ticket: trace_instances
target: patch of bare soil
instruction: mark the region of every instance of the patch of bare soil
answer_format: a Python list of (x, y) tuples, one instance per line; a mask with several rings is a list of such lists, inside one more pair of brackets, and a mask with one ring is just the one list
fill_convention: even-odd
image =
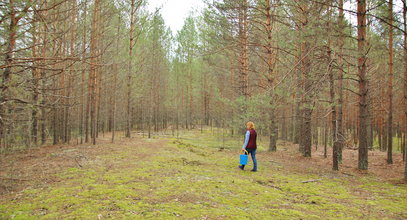
[(407, 184), (407, 182), (403, 180), (404, 170), (404, 163), (401, 153), (393, 153), (393, 164), (387, 164), (387, 152), (375, 151), (368, 151), (369, 168), (368, 171), (362, 171), (357, 169), (358, 163), (358, 151), (351, 149), (343, 149), (343, 160), (341, 165), (340, 163), (339, 172), (332, 171), (332, 148), (328, 148), (327, 153), (327, 158), (324, 158), (324, 151), (323, 146), (319, 146), (317, 150), (313, 146), (312, 153), (312, 158), (304, 158), (298, 151), (298, 146), (290, 143), (286, 143), (283, 145), (278, 147), (277, 152), (270, 153), (266, 153), (263, 155), (259, 154), (259, 158), (263, 157), (265, 159), (282, 166), (283, 169), (287, 169), (293, 172), (304, 173), (312, 173), (319, 174), (324, 173), (328, 175), (331, 174), (337, 175), (338, 173), (345, 176), (364, 176), (368, 175), (377, 177), (381, 180), (396, 184)]

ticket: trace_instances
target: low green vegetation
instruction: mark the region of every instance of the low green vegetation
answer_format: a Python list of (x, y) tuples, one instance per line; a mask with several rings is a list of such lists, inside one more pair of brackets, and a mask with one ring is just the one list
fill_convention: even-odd
[[(395, 185), (381, 181), (370, 176), (365, 177), (320, 175), (305, 173), (290, 173), (282, 164), (278, 166), (270, 160), (274, 155), (263, 151), (259, 153), (260, 172), (255, 173), (247, 171), (238, 170), (237, 152), (240, 146), (235, 145), (241, 142), (227, 138), (222, 142), (208, 131), (193, 131), (178, 139), (169, 137), (160, 137), (152, 140), (137, 138), (137, 140), (109, 146), (120, 150), (107, 151), (83, 167), (71, 167), (56, 176), (61, 180), (41, 188), (28, 188), (17, 194), (14, 199), (2, 199), (0, 205), (0, 219), (96, 219), (99, 214), (103, 218), (138, 219), (170, 219), (174, 218), (195, 219), (272, 219), (396, 219), (407, 218), (407, 187), (403, 185)], [(103, 150), (109, 144), (100, 144), (95, 147)]]

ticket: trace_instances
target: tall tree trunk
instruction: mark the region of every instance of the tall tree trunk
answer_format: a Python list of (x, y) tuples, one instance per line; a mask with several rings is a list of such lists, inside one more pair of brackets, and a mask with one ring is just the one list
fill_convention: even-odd
[[(79, 133), (80, 137), (80, 141), (81, 145), (83, 143), (84, 129), (84, 120), (85, 122), (85, 127), (86, 133), (85, 142), (89, 142), (87, 140), (87, 129), (88, 125), (87, 121), (84, 110), (85, 108), (85, 80), (86, 82), (85, 74), (85, 70), (86, 64), (87, 63), (83, 62), (83, 69), (81, 72), (81, 99), (80, 112)], [(86, 54), (86, 45), (87, 27), (86, 23), (87, 19), (87, 0), (85, 0), (84, 2), (84, 6), (83, 17), (84, 15), (83, 21), (84, 25), (83, 26), (82, 47), (82, 51), (80, 51), (84, 54), (82, 55), (82, 59), (85, 60)]]
[(135, 0), (131, 0), (130, 22), (129, 43), (129, 56), (128, 65), (127, 86), (127, 109), (126, 114), (127, 112), (126, 121), (126, 132), (125, 136), (129, 138), (131, 137), (131, 105), (132, 105), (131, 101), (132, 97), (131, 98), (132, 90), (132, 78), (133, 72), (132, 74), (133, 68), (132, 70), (133, 64), (132, 66), (133, 54), (134, 39), (135, 13)]
[(338, 162), (341, 163), (342, 161), (342, 150), (344, 146), (344, 142), (343, 125), (342, 120), (343, 122), (343, 77), (344, 69), (343, 60), (344, 52), (343, 54), (344, 39), (344, 35), (343, 30), (345, 29), (344, 18), (344, 4), (343, 0), (339, 0), (339, 13), (338, 17), (339, 29), (340, 30), (338, 42), (339, 52), (338, 67), (339, 65), (338, 72), (339, 70), (338, 77), (338, 85), (337, 118), (337, 129), (338, 141), (337, 139), (338, 145)]
[[(46, 110), (45, 106), (46, 102), (45, 96), (46, 90), (46, 73), (45, 68), (41, 68), (41, 91), (42, 95), (41, 106), (41, 144), (45, 144), (46, 140)], [(44, 20), (44, 24), (42, 26), (43, 35), (42, 36), (42, 40), (43, 44), (41, 50), (42, 56), (44, 59), (47, 55), (48, 34), (46, 21), (48, 21), (47, 18), (48, 15), (46, 10), (42, 12), (42, 19)], [(47, 0), (42, 0), (42, 6), (43, 4), (45, 8), (47, 8), (48, 2)], [(42, 66), (45, 67), (46, 63), (45, 58), (42, 62)]]
[[(62, 70), (59, 76), (59, 86), (61, 101), (62, 105), (57, 107), (61, 110), (58, 112), (58, 122), (59, 127), (58, 132), (59, 139), (62, 143), (66, 143), (66, 131), (67, 127), (66, 121), (67, 123), (66, 117), (68, 110), (68, 102), (69, 100), (67, 96), (68, 88), (66, 85), (68, 68), (66, 68), (67, 64), (67, 60), (59, 64)], [(62, 51), (61, 55), (65, 57), (69, 56), (68, 53), (68, 47), (67, 36), (68, 32), (63, 31), (68, 29), (67, 24), (68, 24), (67, 19), (63, 19), (62, 24), (58, 24), (58, 28), (62, 28), (59, 31), (63, 33), (61, 37), (60, 45), (59, 45)], [(61, 5), (61, 10), (58, 6), (58, 16), (67, 17), (68, 5), (67, 1)]]
[(19, 19), (16, 13), (14, 6), (14, 1), (10, 0), (8, 5), (10, 11), (8, 12), (10, 17), (10, 22), (8, 25), (8, 38), (6, 41), (6, 48), (4, 61), (5, 67), (2, 77), (0, 95), (0, 144), (2, 141), (5, 147), (6, 122), (5, 121), (7, 117), (6, 115), (7, 109), (8, 103), (7, 105), (8, 99), (8, 89), (9, 89), (12, 72), (13, 59), (17, 36), (17, 27)]
[[(85, 143), (87, 143), (89, 142), (90, 130), (89, 121), (91, 105), (92, 87), (92, 72), (89, 72), (88, 76), (87, 91), (86, 103), (86, 107), (84, 115), (84, 120), (85, 138)], [(92, 64), (90, 67), (91, 71), (93, 69)], [(91, 56), (93, 55), (91, 54), (90, 54)]]
[(239, 28), (240, 50), (239, 58), (240, 64), (240, 83), (241, 95), (243, 95), (246, 99), (249, 95), (248, 80), (248, 14), (247, 16), (248, 8), (248, 4), (247, 0), (243, 0), (240, 4), (239, 15)]
[[(53, 104), (52, 109), (52, 124), (53, 144), (55, 145), (58, 143), (59, 139), (58, 134), (59, 130), (57, 106)], [(56, 35), (57, 31), (57, 16), (59, 13), (59, 9), (57, 9), (57, 12), (50, 15), (50, 18), (52, 22), (52, 31), (51, 36), (52, 36)], [(60, 55), (59, 52), (58, 48), (57, 40), (53, 40), (52, 43), (52, 49), (51, 54), (56, 54)], [(55, 77), (52, 77), (52, 85), (54, 90), (58, 92), (57, 89), (58, 88), (57, 81), (57, 76), (53, 76)], [(57, 97), (52, 97), (52, 100), (55, 104), (57, 101)], [(57, 67), (57, 63), (53, 63), (52, 67)]]
[(288, 132), (289, 134), (288, 127), (286, 117), (286, 112), (283, 108), (282, 121), (282, 125), (281, 138), (286, 141), (290, 140), (289, 139), (288, 136), (289, 138)]
[[(310, 47), (310, 43), (305, 40), (305, 41), (301, 43), (301, 55), (302, 53), (301, 66), (304, 84), (303, 105), (303, 116), (301, 136), (301, 140), (300, 145), (302, 145), (304, 150), (303, 153), (304, 157), (311, 157), (312, 137), (312, 123), (311, 125), (312, 117), (312, 88), (311, 69), (310, 52), (311, 48)], [(305, 17), (303, 22), (302, 20), (302, 30), (306, 30), (306, 25), (307, 27), (308, 21)]]
[[(335, 170), (339, 170), (339, 164), (338, 155), (339, 149), (338, 136), (337, 113), (337, 105), (335, 95), (335, 80), (333, 68), (333, 62), (331, 44), (331, 36), (328, 32), (327, 58), (328, 56), (328, 71), (329, 77), (330, 91), (331, 113), (332, 131), (333, 151), (332, 155), (333, 163), (332, 169)], [(329, 7), (328, 10), (328, 17), (329, 15), (327, 26), (329, 31), (331, 28), (331, 24), (332, 24), (330, 19), (332, 15), (331, 7)]]
[(33, 90), (32, 99), (33, 103), (32, 112), (32, 130), (31, 135), (33, 144), (37, 146), (38, 140), (38, 112), (39, 90), (39, 86), (40, 74), (38, 66), (37, 55), (37, 25), (36, 23), (37, 13), (35, 9), (34, 13), (34, 17), (32, 31), (32, 46), (33, 66), (32, 70), (33, 84)]
[[(116, 95), (117, 83), (118, 73), (119, 75), (118, 61), (116, 61), (116, 62), (114, 65), (114, 73), (112, 87), (112, 107), (111, 105), (112, 111), (111, 120), (112, 126), (111, 124), (112, 130), (112, 136), (111, 140), (113, 144), (115, 139), (116, 121)], [(116, 57), (119, 57), (119, 49), (120, 43), (119, 45), (120, 39), (120, 31), (121, 21), (121, 17), (119, 14), (119, 20), (117, 30), (116, 49)]]
[(187, 96), (188, 108), (187, 116), (189, 123), (189, 128), (192, 129), (193, 127), (193, 90), (192, 86), (193, 82), (192, 71), (192, 58), (190, 52), (191, 51), (188, 51), (187, 60), (187, 75), (188, 79), (187, 88), (188, 93), (187, 91), (188, 98)]
[[(71, 102), (70, 104), (71, 96), (74, 91), (73, 86), (75, 83), (75, 78), (76, 72), (74, 69), (74, 61), (71, 61), (70, 66), (70, 68), (68, 78), (67, 97), (65, 115), (65, 127), (66, 125), (65, 132), (65, 142), (69, 144), (71, 137), (71, 124), (72, 124), (70, 119), (71, 115), (71, 106), (70, 108)], [(76, 55), (76, 49), (75, 45), (76, 41), (77, 21), (76, 15), (77, 17), (77, 8), (76, 1), (72, 1), (71, 3), (71, 7), (73, 7), (69, 11), (68, 17), (70, 17), (72, 31), (70, 32), (71, 36), (69, 46), (69, 52), (68, 56), (71, 57), (75, 57)]]
[[(306, 44), (305, 40), (301, 40), (298, 44), (298, 49), (299, 53), (298, 60), (298, 67), (299, 65), (297, 77), (298, 82), (297, 87), (297, 95), (298, 97), (296, 109), (297, 115), (297, 135), (299, 147), (299, 152), (305, 155), (305, 131), (304, 133), (305, 125), (305, 110), (304, 105), (306, 100), (307, 92), (306, 88), (310, 85), (307, 79), (306, 69), (308, 61), (308, 55), (306, 49)], [(298, 26), (298, 38), (301, 39), (307, 23), (307, 17), (303, 13), (300, 17), (300, 23)], [(306, 7), (301, 2), (301, 7)], [(306, 84), (307, 81), (307, 86)]]
[[(99, 68), (97, 79), (96, 100), (96, 138), (99, 137), (99, 132), (102, 128), (103, 133), (104, 131), (104, 123), (101, 124), (100, 119), (100, 113), (102, 102), (102, 97), (103, 79), (103, 74), (102, 76), (103, 71), (102, 68)], [(103, 39), (102, 35), (100, 38), (101, 39)], [(98, 63), (100, 63), (99, 60)]]
[(407, 128), (407, 15), (406, 17), (407, 11), (407, 0), (403, 0), (403, 18), (404, 34), (403, 32), (404, 38), (404, 104), (404, 114), (405, 118), (404, 129), (405, 127), (404, 134), (404, 158), (405, 164), (404, 179), (407, 180), (407, 152), (405, 140), (406, 140)]
[(393, 26), (392, 28), (393, 22), (393, 0), (389, 0), (388, 6), (389, 8), (389, 40), (388, 44), (389, 48), (389, 66), (388, 93), (389, 102), (388, 117), (388, 141), (387, 146), (388, 144), (387, 151), (387, 161), (388, 165), (393, 163), (392, 156), (393, 134), (392, 128), (393, 126)]
[(367, 120), (368, 114), (367, 107), (367, 79), (366, 75), (367, 70), (366, 63), (367, 58), (366, 53), (366, 4), (366, 0), (358, 0), (357, 3), (358, 42), (358, 65), (359, 87), (359, 138), (358, 161), (358, 168), (361, 170), (368, 170), (368, 158), (367, 135)]
[(338, 161), (338, 150), (339, 146), (338, 143), (337, 122), (336, 106), (335, 99), (335, 93), (334, 74), (332, 68), (332, 51), (330, 47), (330, 43), (329, 42), (328, 48), (328, 52), (329, 66), (328, 70), (329, 72), (330, 92), (331, 106), (331, 110), (332, 130), (333, 150), (332, 158), (333, 160), (333, 165), (332, 169), (335, 170), (339, 170)]
[[(274, 84), (273, 86), (275, 76), (274, 75), (275, 57), (275, 53), (273, 53), (272, 36), (273, 25), (272, 14), (271, 8), (270, 1), (266, 1), (265, 4), (266, 26), (267, 40), (266, 50), (267, 54), (267, 71), (268, 87), (270, 95), (271, 100), (275, 99), (274, 88)], [(270, 122), (269, 128), (270, 132), (269, 151), (277, 151), (277, 145), (276, 147), (278, 137), (277, 132), (277, 127), (275, 113), (276, 109), (275, 102), (271, 101), (270, 106), (271, 104), (271, 109), (269, 110)]]
[(278, 132), (277, 125), (275, 119), (275, 110), (273, 107), (270, 111), (270, 123), (269, 127), (270, 131), (270, 134), (269, 139), (270, 137), (269, 144), (269, 151), (273, 152), (277, 151), (277, 148), (276, 143), (277, 145)]
[[(304, 115), (303, 128), (302, 135), (304, 150), (304, 154), (303, 152), (304, 157), (311, 157), (312, 137), (312, 124), (311, 126), (312, 115), (311, 98), (306, 96), (304, 104), (306, 105), (304, 111)], [(311, 82), (308, 78), (305, 83), (305, 85), (306, 91), (310, 91), (311, 86)]]
[[(302, 108), (301, 108), (303, 100), (303, 84), (301, 66), (302, 52), (300, 43), (298, 43), (298, 50), (299, 52), (297, 62), (297, 67), (298, 65), (296, 77), (297, 82), (295, 100), (295, 115), (294, 144), (299, 144), (299, 152), (303, 152), (301, 141), (302, 123), (303, 119)], [(298, 29), (297, 31), (298, 33), (302, 30)]]
[(324, 123), (324, 158), (327, 158), (327, 146), (328, 142), (327, 144), (328, 134), (328, 120), (325, 120)]
[(91, 39), (91, 45), (90, 49), (91, 55), (91, 70), (89, 76), (91, 85), (90, 104), (90, 120), (91, 132), (92, 144), (96, 145), (96, 126), (97, 122), (96, 118), (97, 110), (97, 84), (98, 76), (97, 59), (97, 55), (98, 47), (97, 49), (98, 42), (99, 22), (100, 4), (100, 0), (95, 0), (94, 5), (94, 11), (92, 24)]

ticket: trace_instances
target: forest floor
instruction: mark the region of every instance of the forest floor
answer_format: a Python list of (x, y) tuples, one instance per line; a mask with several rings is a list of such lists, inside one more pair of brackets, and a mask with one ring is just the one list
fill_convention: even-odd
[(211, 130), (195, 130), (185, 132), (178, 138), (168, 135), (158, 135), (151, 139), (144, 138), (136, 133), (132, 139), (120, 138), (112, 145), (108, 136), (100, 137), (96, 146), (87, 144), (46, 146), (0, 156), (0, 219), (98, 219), (118, 218), (123, 219), (170, 219), (174, 218), (191, 219), (376, 219), (407, 219), (407, 184), (402, 179), (404, 169), (400, 154), (394, 154), (395, 165), (386, 165), (384, 152), (369, 152), (370, 170), (366, 172), (357, 171), (357, 150), (344, 150), (344, 160), (339, 172), (331, 171), (331, 155), (324, 159), (321, 146), (317, 151), (313, 149), (313, 158), (304, 158), (297, 152), (297, 146), (279, 141), (277, 153), (266, 152), (261, 140), (258, 154), (259, 172), (250, 172), (251, 162), (245, 171), (238, 170), (238, 154), (242, 139), (211, 135)]

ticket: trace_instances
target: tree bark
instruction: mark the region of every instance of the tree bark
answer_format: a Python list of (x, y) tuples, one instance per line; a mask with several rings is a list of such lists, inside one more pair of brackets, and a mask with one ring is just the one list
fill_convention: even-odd
[(327, 146), (328, 130), (328, 123), (327, 121), (329, 120), (325, 120), (324, 125), (324, 158), (327, 158)]
[(12, 67), (13, 63), (14, 51), (16, 43), (17, 33), (17, 27), (19, 19), (16, 13), (14, 6), (14, 1), (10, 0), (8, 5), (10, 10), (9, 13), (10, 18), (10, 22), (8, 25), (8, 38), (6, 41), (6, 49), (4, 61), (5, 67), (2, 77), (0, 95), (0, 143), (3, 142), (3, 145), (6, 146), (5, 140), (6, 126), (6, 122), (7, 114), (6, 116), (7, 109), (8, 95), (8, 91), (10, 84), (10, 80), (12, 73)]
[(91, 39), (91, 45), (90, 49), (91, 55), (91, 68), (89, 76), (90, 80), (91, 87), (90, 92), (91, 90), (90, 99), (90, 118), (91, 134), (92, 144), (96, 145), (96, 129), (97, 121), (96, 117), (97, 111), (97, 82), (98, 78), (97, 57), (97, 52), (99, 25), (100, 2), (100, 0), (95, 0), (94, 5), (94, 11), (92, 24)]
[(299, 6), (299, 19), (300, 47), (300, 69), (301, 75), (300, 85), (299, 85), (302, 89), (300, 109), (300, 120), (301, 118), (300, 130), (299, 149), (302, 153), (304, 157), (311, 157), (312, 137), (312, 113), (313, 109), (312, 102), (312, 90), (313, 80), (311, 74), (311, 59), (310, 57), (312, 53), (311, 48), (311, 39), (308, 34), (310, 30), (309, 19), (309, 13), (313, 10), (311, 6), (305, 1), (300, 1)]
[(275, 114), (276, 109), (276, 105), (273, 101), (275, 97), (274, 90), (274, 69), (276, 56), (273, 50), (272, 40), (273, 36), (272, 37), (273, 25), (273, 21), (271, 8), (270, 1), (266, 1), (265, 4), (266, 26), (267, 40), (266, 50), (267, 54), (267, 71), (268, 87), (270, 95), (271, 100), (272, 100), (270, 104), (271, 108), (269, 114), (270, 118), (269, 133), (270, 131), (269, 151), (275, 152), (277, 149), (277, 141), (278, 137), (277, 130), (277, 124)]
[(131, 0), (130, 22), (129, 43), (129, 53), (127, 83), (127, 109), (126, 114), (127, 112), (126, 123), (126, 132), (125, 136), (128, 138), (132, 137), (131, 136), (131, 110), (132, 102), (131, 104), (132, 96), (131, 98), (132, 92), (132, 74), (133, 76), (132, 69), (133, 64), (132, 66), (134, 40), (134, 36), (135, 16), (135, 0)]
[[(301, 143), (304, 149), (303, 153), (304, 157), (311, 157), (312, 137), (312, 127), (311, 123), (312, 119), (312, 82), (310, 74), (310, 59), (309, 55), (310, 51), (310, 46), (308, 42), (301, 42), (302, 56), (302, 73), (304, 81), (304, 90), (303, 115), (302, 127), (301, 138), (302, 139)], [(304, 28), (307, 24), (306, 20), (303, 24)]]
[[(112, 136), (111, 140), (113, 144), (115, 139), (116, 121), (116, 100), (117, 80), (119, 72), (118, 63), (117, 61), (114, 65), (114, 73), (112, 87), (112, 107), (111, 105), (112, 110), (111, 121)], [(119, 20), (117, 30), (116, 49), (116, 56), (119, 57), (119, 49), (120, 43), (119, 45), (120, 39), (120, 31), (121, 21), (121, 17), (119, 14)]]
[(248, 17), (247, 12), (248, 8), (248, 4), (247, 0), (243, 0), (243, 1), (239, 3), (240, 10), (239, 11), (239, 29), (240, 51), (239, 57), (240, 63), (240, 81), (241, 93), (245, 98), (249, 98), (248, 77)]
[[(82, 144), (84, 140), (83, 141), (84, 131), (84, 127), (86, 131), (85, 142), (89, 142), (87, 140), (87, 129), (88, 125), (87, 120), (85, 114), (89, 111), (84, 112), (85, 106), (85, 84), (86, 80), (85, 75), (85, 67), (87, 66), (85, 62), (83, 62), (83, 69), (81, 72), (81, 95), (80, 116), (79, 128), (80, 142)], [(86, 23), (87, 17), (87, 0), (85, 0), (84, 3), (84, 9), (83, 14), (84, 18), (83, 20), (84, 24), (83, 26), (82, 47), (82, 51), (83, 55), (82, 56), (83, 60), (85, 60), (86, 50), (86, 39), (87, 27)], [(84, 126), (84, 121), (85, 121), (85, 125)]]
[(334, 74), (332, 68), (332, 51), (329, 44), (328, 49), (329, 69), (328, 67), (329, 74), (330, 90), (331, 106), (331, 110), (332, 130), (333, 150), (332, 158), (333, 160), (333, 165), (332, 169), (335, 170), (339, 170), (338, 161), (338, 147), (339, 149), (338, 141), (337, 124), (337, 120), (336, 116), (337, 116), (336, 112), (335, 93)]
[(344, 18), (344, 4), (343, 0), (339, 0), (339, 6), (338, 4), (339, 12), (338, 16), (339, 30), (340, 30), (338, 42), (339, 51), (338, 68), (339, 66), (338, 72), (339, 70), (338, 77), (338, 88), (337, 119), (338, 151), (338, 162), (341, 163), (342, 161), (342, 150), (344, 146), (344, 142), (343, 125), (342, 120), (343, 122), (343, 77), (344, 69), (343, 60), (344, 52), (343, 54), (344, 39), (344, 35), (343, 30), (345, 29)]
[(405, 166), (404, 175), (404, 179), (407, 180), (407, 153), (406, 144), (407, 124), (407, 15), (407, 0), (403, 0), (403, 18), (404, 34), (403, 32), (404, 38), (404, 104), (404, 114), (405, 118), (404, 129), (405, 127), (404, 134), (404, 156)]
[(37, 19), (37, 15), (35, 14), (39, 13), (35, 10), (34, 9), (34, 14), (32, 32), (32, 49), (33, 63), (32, 74), (33, 88), (32, 99), (33, 103), (32, 112), (32, 130), (31, 135), (33, 144), (36, 146), (38, 142), (38, 114), (39, 88), (40, 72), (38, 66), (38, 61), (36, 61), (37, 55), (37, 43), (38, 45), (37, 36), (37, 23), (36, 25)]
[(388, 43), (389, 51), (389, 66), (388, 93), (389, 104), (388, 115), (388, 136), (387, 151), (387, 163), (392, 165), (393, 161), (392, 156), (393, 134), (392, 127), (393, 129), (393, 26), (392, 28), (393, 22), (393, 0), (389, 0), (388, 6), (389, 8), (389, 39)]
[(367, 79), (366, 75), (367, 70), (366, 63), (367, 58), (366, 53), (366, 0), (357, 0), (357, 7), (358, 41), (358, 65), (359, 87), (359, 138), (358, 161), (358, 168), (361, 170), (368, 170), (368, 158), (367, 135), (367, 119), (368, 115), (366, 98), (367, 100)]
[(276, 147), (278, 134), (277, 125), (275, 119), (275, 114), (274, 109), (271, 109), (270, 112), (270, 125), (269, 127), (270, 131), (269, 140), (269, 151), (273, 152), (277, 151), (277, 145)]
[[(46, 84), (46, 72), (43, 67), (43, 69), (41, 69), (41, 91), (42, 95), (41, 106), (41, 144), (45, 144), (46, 140), (46, 108), (45, 106), (46, 102), (45, 98)], [(47, 26), (45, 22), (42, 26), (43, 33), (42, 40), (43, 44), (41, 49), (42, 57), (46, 58), (47, 54), (48, 36)], [(48, 21), (47, 20), (48, 15), (46, 10), (42, 12), (42, 17), (44, 21)], [(47, 8), (48, 2), (47, 0), (43, 0), (42, 4)], [(45, 66), (46, 62), (46, 60), (42, 61), (42, 66)]]

